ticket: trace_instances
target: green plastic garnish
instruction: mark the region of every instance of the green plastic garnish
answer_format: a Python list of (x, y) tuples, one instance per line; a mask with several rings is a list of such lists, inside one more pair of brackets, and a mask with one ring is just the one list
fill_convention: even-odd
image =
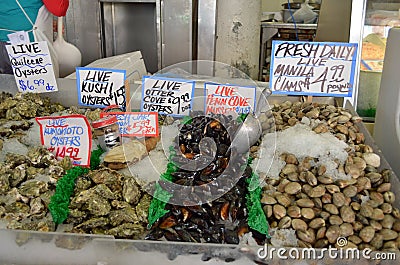
[(184, 116), (182, 119), (182, 123), (185, 124), (191, 124), (192, 122), (192, 117), (188, 116)]
[(241, 113), (243, 114), (239, 114), (239, 116), (237, 118), (237, 122), (241, 123), (244, 122), (244, 121), (246, 118), (248, 114)]
[[(76, 166), (68, 170), (67, 170), (65, 175), (57, 181), (56, 189), (55, 193), (52, 197), (48, 207), (53, 219), (56, 224), (60, 224), (64, 222), (67, 218), (69, 214), (69, 208), (70, 198), (74, 191), (75, 186), (75, 182), (78, 177), (88, 173), (89, 169), (80, 166)], [(96, 169), (100, 164), (100, 157), (104, 152), (99, 145), (97, 150), (92, 151), (90, 161), (90, 169), (92, 170)]]
[[(156, 183), (154, 195), (152, 199), (149, 207), (148, 222), (148, 228), (151, 228), (154, 223), (160, 218), (170, 211), (165, 209), (166, 204), (173, 195), (167, 191), (163, 190), (159, 183)], [(166, 171), (160, 175), (160, 179), (165, 181), (172, 182), (174, 181), (172, 174), (178, 170), (178, 166), (173, 162), (171, 162), (173, 157), (176, 156), (176, 152), (172, 146), (169, 147), (170, 155), (170, 161), (167, 165)]]
[[(149, 222), (148, 227), (149, 228), (160, 218), (164, 216), (165, 214), (169, 212), (169, 210), (165, 210), (165, 207), (171, 196), (173, 195), (162, 189), (162, 188), (157, 182), (156, 186), (156, 190), (155, 190), (153, 199), (152, 199), (149, 207), (148, 222)], [(161, 200), (159, 199), (157, 198), (161, 198)]]
[[(252, 173), (251, 177), (246, 180), (248, 193), (246, 196), (246, 206), (248, 210), (248, 218), (247, 220), (249, 227), (269, 237), (269, 226), (261, 204), (260, 197), (261, 199), (262, 190), (259, 184), (259, 177), (256, 173)], [(253, 159), (248, 159), (249, 165), (250, 165)]]

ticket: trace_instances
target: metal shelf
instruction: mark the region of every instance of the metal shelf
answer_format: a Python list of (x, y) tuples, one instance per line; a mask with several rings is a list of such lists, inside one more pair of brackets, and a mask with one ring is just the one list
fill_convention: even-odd
[(261, 22), (261, 38), (260, 51), (259, 74), (259, 80), (266, 81), (262, 80), (264, 64), (266, 58), (267, 52), (267, 42), (273, 38), (280, 30), (292, 30), (296, 29), (301, 31), (302, 30), (317, 30), (317, 24), (304, 24), (296, 23), (298, 24), (290, 23), (268, 22)]

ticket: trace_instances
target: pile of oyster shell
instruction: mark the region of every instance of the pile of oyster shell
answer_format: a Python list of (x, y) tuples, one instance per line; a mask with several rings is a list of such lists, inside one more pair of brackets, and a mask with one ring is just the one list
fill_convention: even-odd
[(52, 154), (42, 147), (34, 147), (29, 149), (27, 155), (7, 154), (6, 158), (4, 163), (0, 163), (0, 220), (5, 228), (42, 231), (54, 231), (55, 227), (48, 209), (51, 197), (54, 193), (57, 180), (63, 176), (66, 169), (70, 168), (71, 164), (69, 159), (65, 159), (61, 161), (57, 161)]
[[(343, 247), (337, 244), (338, 238), (345, 237), (348, 241), (345, 247), (386, 251), (398, 251), (400, 247), (400, 210), (394, 206), (395, 195), (392, 191), (391, 178), (395, 177), (392, 171), (386, 169), (380, 170), (380, 158), (369, 145), (365, 144), (365, 138), (357, 125), (361, 119), (342, 108), (324, 104), (293, 102), (288, 101), (281, 104), (276, 104), (272, 108), (274, 118), (261, 117), (263, 129), (267, 130), (271, 127), (274, 119), (277, 131), (284, 130), (299, 123), (308, 124), (315, 133), (331, 133), (339, 139), (347, 143), (348, 159), (343, 163), (337, 163), (337, 170), (346, 175), (348, 179), (339, 179), (327, 174), (326, 166), (315, 163), (317, 158), (309, 157), (298, 159), (295, 155), (288, 153), (281, 154), (280, 159), (286, 163), (277, 176), (265, 179), (266, 184), (263, 188), (264, 192), (261, 201), (265, 213), (271, 227), (279, 229), (295, 229), (299, 247), (310, 247), (321, 248), (330, 246)], [(258, 148), (252, 148), (256, 152)]]
[(14, 96), (8, 93), (1, 92), (0, 99), (0, 118), (10, 120), (21, 120), (33, 118), (41, 116), (47, 116), (55, 112), (63, 111), (65, 108), (60, 104), (56, 103), (52, 103), (48, 97), (43, 97), (39, 94), (31, 93), (18, 93)]
[(147, 224), (148, 209), (151, 201), (151, 196), (143, 192), (133, 176), (122, 175), (116, 171), (106, 168), (101, 168), (97, 170), (91, 171), (86, 175), (78, 177), (73, 195), (69, 207), (70, 211), (69, 216), (65, 223), (73, 226), (68, 232), (88, 234), (100, 234), (111, 235), (117, 238), (140, 239), (144, 234)]
[(25, 93), (27, 94), (18, 93), (14, 96), (8, 93), (2, 92), (0, 94), (0, 136), (5, 138), (14, 137), (18, 137), (21, 135), (33, 125), (33, 121), (31, 119), (41, 116), (47, 116), (55, 112), (63, 111), (65, 108), (60, 104), (52, 103), (49, 98), (40, 96), (39, 94)]

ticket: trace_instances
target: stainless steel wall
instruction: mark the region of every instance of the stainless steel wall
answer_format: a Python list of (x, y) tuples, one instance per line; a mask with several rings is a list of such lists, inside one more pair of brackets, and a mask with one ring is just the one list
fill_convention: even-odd
[(67, 41), (78, 47), (82, 54), (82, 65), (85, 65), (97, 59), (101, 58), (100, 14), (100, 4), (98, 0), (86, 0), (82, 1), (70, 1), (70, 5), (66, 17), (66, 26), (65, 24)]
[(152, 73), (156, 72), (159, 68), (159, 63), (160, 59), (158, 53), (160, 37), (157, 28), (157, 20), (159, 16), (157, 11), (160, 7), (155, 0), (141, 1), (113, 0), (113, 1), (101, 0), (100, 8), (102, 15), (102, 45), (103, 51), (102, 56), (106, 57), (123, 54), (134, 51), (141, 51), (145, 63), (148, 71)]
[(67, 40), (77, 46), (82, 51), (82, 66), (98, 59), (138, 50), (141, 51), (148, 71), (153, 73), (162, 68), (181, 62), (189, 61), (194, 59), (205, 60), (215, 60), (216, 22), (216, 16), (217, 0), (86, 0), (84, 1), (71, 1), (70, 7), (67, 13), (66, 26)]

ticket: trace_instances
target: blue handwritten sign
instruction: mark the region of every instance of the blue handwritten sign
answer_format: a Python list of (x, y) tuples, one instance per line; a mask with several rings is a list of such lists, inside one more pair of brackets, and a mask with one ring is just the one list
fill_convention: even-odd
[(353, 90), (357, 51), (358, 45), (354, 43), (317, 42), (277, 41), (273, 41), (271, 55), (270, 80), (269, 84), (273, 94), (306, 95), (322, 96), (345, 97), (351, 97)]
[(125, 109), (126, 96), (125, 87), (126, 70), (113, 69), (93, 68), (78, 67), (76, 68), (77, 84), (79, 105), (102, 108), (113, 105), (117, 105), (123, 109)]
[(152, 77), (143, 77), (142, 84), (142, 92), (141, 111), (146, 112), (156, 112), (173, 116), (187, 116), (192, 107), (192, 100), (194, 92), (195, 82), (186, 80), (151, 76)]
[(155, 137), (159, 135), (158, 118), (158, 112), (103, 112), (99, 115), (102, 117), (110, 115), (114, 115), (117, 117), (120, 134), (123, 136), (148, 136)]
[(86, 166), (86, 167), (90, 166), (90, 153), (92, 142), (91, 135), (91, 128), (87, 118), (83, 115), (74, 114), (76, 115), (47, 117), (37, 117), (36, 120), (40, 127), (41, 142), (48, 150), (54, 154), (57, 159), (61, 159), (67, 156), (70, 157), (74, 165)]
[(19, 91), (23, 93), (41, 93), (58, 91), (57, 85), (50, 55), (46, 41), (41, 42), (35, 42), (23, 44), (11, 45), (6, 45), (7, 52), (10, 59), (11, 65), (17, 85)]

